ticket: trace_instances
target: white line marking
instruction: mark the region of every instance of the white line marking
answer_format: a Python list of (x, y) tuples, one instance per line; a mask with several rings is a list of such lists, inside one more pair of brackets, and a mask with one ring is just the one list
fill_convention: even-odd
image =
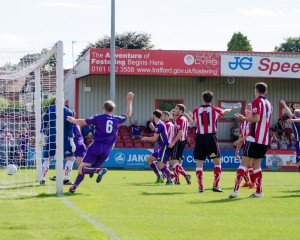
[(62, 194), (59, 194), (60, 199), (70, 208), (74, 210), (76, 212), (87, 221), (92, 224), (95, 228), (105, 233), (110, 239), (115, 240), (121, 240), (121, 238), (113, 231), (105, 226), (101, 223), (92, 218), (81, 210), (81, 209), (77, 207)]

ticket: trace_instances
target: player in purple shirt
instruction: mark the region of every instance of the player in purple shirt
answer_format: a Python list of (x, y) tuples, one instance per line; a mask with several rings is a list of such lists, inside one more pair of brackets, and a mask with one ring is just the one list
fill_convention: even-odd
[[(72, 124), (73, 126), (73, 141), (75, 146), (75, 150), (74, 153), (77, 166), (79, 166), (82, 160), (82, 159), (86, 152), (86, 146), (84, 142), (84, 139), (81, 132), (80, 126), (76, 125), (77, 124)], [(49, 179), (56, 182), (56, 176), (54, 176)], [(76, 116), (76, 114), (73, 110), (72, 112), (74, 117)]]
[[(75, 152), (74, 152), (76, 160), (77, 166), (79, 166), (82, 160), (82, 159), (86, 153), (86, 146), (84, 142), (84, 138), (83, 138), (80, 126), (76, 124), (74, 124), (73, 127), (74, 137), (74, 141), (76, 148)], [(76, 114), (73, 110), (73, 114), (75, 118)]]
[(86, 154), (83, 158), (79, 166), (78, 171), (78, 175), (74, 184), (69, 190), (69, 192), (74, 193), (79, 185), (83, 180), (85, 174), (90, 174), (91, 178), (95, 172), (99, 175), (96, 180), (97, 183), (101, 181), (103, 176), (107, 172), (107, 168), (99, 168), (103, 162), (107, 159), (114, 144), (117, 137), (119, 125), (125, 122), (132, 114), (132, 103), (134, 95), (131, 91), (127, 95), (127, 106), (126, 115), (118, 116), (114, 116), (113, 113), (115, 107), (115, 103), (111, 101), (106, 101), (103, 106), (102, 110), (102, 114), (92, 117), (88, 119), (76, 119), (69, 116), (67, 120), (71, 122), (80, 126), (88, 125), (92, 125), (95, 127), (94, 142), (90, 145)]
[(168, 145), (169, 145), (167, 132), (166, 127), (163, 121), (160, 120), (162, 113), (160, 110), (155, 110), (153, 113), (154, 122), (156, 122), (154, 135), (151, 137), (144, 137), (143, 136), (142, 141), (149, 141), (154, 142), (158, 141), (159, 149), (157, 150), (151, 155), (147, 157), (147, 161), (152, 169), (155, 167), (156, 168), (154, 161), (158, 160), (157, 161), (157, 166), (162, 173), (163, 173), (167, 180), (167, 184), (174, 184), (172, 180), (170, 171), (166, 168), (164, 164), (166, 164), (169, 159), (170, 154), (169, 151)]
[(295, 145), (296, 157), (296, 161), (299, 173), (300, 171), (300, 109), (297, 109), (293, 111), (293, 114), (287, 105), (286, 104), (284, 100), (281, 100), (280, 102), (283, 107), (286, 111), (289, 118), (287, 121), (287, 123), (291, 123), (294, 135)]

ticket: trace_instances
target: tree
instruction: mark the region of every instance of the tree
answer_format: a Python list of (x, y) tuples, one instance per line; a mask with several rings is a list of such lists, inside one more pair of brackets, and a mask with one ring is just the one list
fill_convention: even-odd
[(252, 47), (249, 40), (248, 40), (247, 36), (245, 36), (240, 32), (234, 32), (234, 33), (230, 41), (228, 42), (227, 47), (227, 51), (253, 51)]
[(300, 52), (300, 37), (290, 37), (286, 39), (285, 38), (285, 42), (280, 44), (279, 46), (275, 46), (274, 52)]
[[(35, 62), (36, 62), (42, 57), (47, 54), (49, 50), (44, 48), (43, 48), (40, 53), (32, 53), (24, 55), (20, 60), (19, 65), (24, 66), (29, 65)], [(45, 65), (51, 65), (49, 64), (55, 65), (56, 63), (56, 61), (55, 56), (52, 56), (49, 60), (47, 64)]]
[[(120, 34), (116, 34), (115, 40), (115, 44), (116, 48), (123, 49), (151, 49), (155, 46), (151, 43), (151, 35), (146, 33), (128, 32), (127, 32)], [(91, 48), (110, 48), (110, 37), (106, 35), (105, 36), (94, 43), (90, 43), (82, 50), (78, 56), (76, 61), (77, 61)]]

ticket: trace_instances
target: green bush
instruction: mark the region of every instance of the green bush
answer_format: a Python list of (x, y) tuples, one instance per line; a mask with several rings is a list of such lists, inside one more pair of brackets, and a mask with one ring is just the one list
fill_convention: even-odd
[(54, 96), (48, 99), (43, 100), (42, 103), (43, 109), (43, 113), (47, 110), (50, 105), (55, 105), (55, 101), (56, 97)]
[(9, 103), (7, 99), (0, 97), (0, 112), (5, 112), (7, 109), (9, 105)]
[(27, 111), (27, 110), (26, 106), (25, 106), (18, 102), (9, 102), (7, 110), (9, 112), (22, 112)]
[(159, 109), (162, 111), (170, 111), (176, 107), (176, 105), (180, 102), (176, 101), (161, 101), (159, 104)]

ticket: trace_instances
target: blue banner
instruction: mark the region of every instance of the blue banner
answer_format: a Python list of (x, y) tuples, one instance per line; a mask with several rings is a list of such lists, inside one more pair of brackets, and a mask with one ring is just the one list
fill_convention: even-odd
[[(102, 167), (117, 168), (128, 168), (137, 169), (150, 168), (146, 160), (148, 156), (154, 152), (154, 149), (125, 149), (112, 149), (109, 157), (102, 165)], [(235, 158), (235, 149), (220, 149), (221, 157), (221, 165), (223, 169), (236, 169), (239, 167), (240, 161), (239, 159)], [(193, 149), (186, 149), (184, 152), (184, 160), (182, 164), (184, 168), (196, 168), (196, 162), (193, 156)], [(204, 165), (204, 169), (213, 169), (214, 167), (213, 160), (206, 159)], [(266, 169), (266, 161), (264, 158), (261, 165), (262, 169)], [(50, 168), (54, 167), (56, 161), (53, 159), (55, 161), (51, 161)], [(76, 166), (76, 161), (73, 165)]]
[[(147, 157), (153, 153), (154, 149), (113, 149), (111, 152), (109, 157), (102, 166), (104, 167), (119, 168), (150, 168), (146, 161)], [(222, 149), (221, 152), (221, 164), (223, 169), (236, 169), (239, 167), (240, 161), (239, 159), (235, 158), (235, 149), (226, 150), (228, 149)], [(196, 168), (196, 162), (193, 156), (193, 149), (186, 149), (184, 152), (184, 156), (183, 167), (188, 168)], [(206, 159), (204, 166), (205, 169), (211, 169), (214, 167), (213, 160)], [(261, 168), (266, 169), (266, 162), (264, 158)]]
[(147, 168), (150, 166), (149, 165), (146, 160), (148, 156), (152, 154), (154, 150), (152, 149), (112, 149), (108, 159), (104, 162), (102, 166), (105, 167), (127, 168)]

